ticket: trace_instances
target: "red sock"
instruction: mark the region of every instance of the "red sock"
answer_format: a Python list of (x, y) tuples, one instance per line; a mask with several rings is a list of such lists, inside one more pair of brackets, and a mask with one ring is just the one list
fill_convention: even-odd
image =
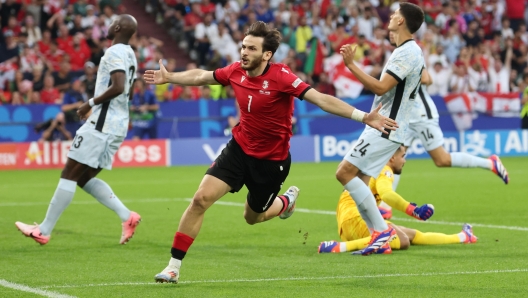
[(279, 200), (280, 198), (283, 204), (283, 207), (279, 213), (276, 215), (278, 216), (282, 214), (284, 212), (285, 212), (289, 204), (289, 200), (288, 199), (285, 195), (280, 195), (282, 196), (278, 196)]
[(173, 257), (177, 259), (182, 260), (189, 248), (192, 244), (194, 240), (194, 239), (187, 235), (183, 233), (177, 232), (175, 235), (173, 243), (171, 252)]

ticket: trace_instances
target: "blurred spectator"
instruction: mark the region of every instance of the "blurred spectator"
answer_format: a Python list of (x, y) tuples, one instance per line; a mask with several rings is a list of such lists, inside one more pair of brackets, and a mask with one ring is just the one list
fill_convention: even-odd
[(38, 42), (42, 39), (42, 35), (40, 27), (37, 26), (32, 16), (28, 15), (25, 19), (25, 25), (22, 29), (22, 32), (27, 32), (28, 36), (27, 42), (29, 46), (32, 46)]
[(204, 16), (204, 20), (196, 25), (195, 30), (195, 39), (197, 43), (197, 47), (196, 48), (198, 56), (198, 61), (200, 68), (204, 68), (206, 64), (206, 59), (210, 49), (212, 41), (218, 38), (219, 34), (217, 25), (212, 22), (214, 17), (209, 13)]
[(467, 73), (466, 68), (464, 65), (456, 66), (455, 64), (453, 74), (450, 79), (450, 92), (455, 93), (462, 93), (474, 91), (474, 88), (471, 86), (470, 81), (469, 75)]
[(488, 91), (494, 93), (510, 93), (510, 81), (511, 65), (512, 55), (513, 57), (512, 41), (508, 39), (507, 45), (505, 61), (503, 64), (499, 54), (494, 58), (488, 48), (488, 55), (490, 59), (490, 66), (488, 70), (489, 76), (489, 87)]
[(69, 34), (70, 36), (74, 36), (78, 33), (82, 33), (84, 32), (84, 28), (82, 25), (83, 16), (80, 14), (75, 14), (73, 22), (73, 26), (69, 29)]
[(79, 71), (83, 70), (85, 63), (91, 58), (91, 53), (90, 49), (83, 38), (81, 34), (76, 34), (73, 38), (73, 42), (72, 47), (68, 53), (70, 57), (70, 63), (72, 71)]
[(36, 125), (34, 129), (38, 132), (43, 131), (39, 141), (52, 141), (57, 139), (66, 140), (72, 140), (72, 134), (80, 127), (81, 122), (77, 114), (77, 110), (87, 98), (83, 91), (81, 82), (77, 80), (72, 83), (72, 88), (64, 94), (60, 112), (55, 117), (55, 118)]
[(295, 50), (297, 54), (297, 58), (301, 61), (301, 66), (306, 61), (307, 55), (306, 51), (308, 42), (313, 36), (311, 27), (307, 25), (306, 21), (306, 17), (303, 16), (299, 18), (299, 24), (295, 30), (295, 34), (296, 42)]
[(58, 88), (54, 87), (54, 77), (50, 74), (51, 75), (46, 75), (44, 79), (44, 85), (42, 90), (40, 93), (40, 102), (46, 104), (57, 104), (62, 102), (62, 96)]
[(87, 98), (93, 98), (94, 96), (96, 81), (95, 65), (92, 61), (87, 61), (84, 65), (84, 75), (80, 76), (78, 80), (82, 83), (84, 91), (85, 91)]
[(60, 63), (59, 71), (54, 73), (53, 75), (54, 81), (54, 87), (58, 89), (60, 92), (64, 92), (68, 90), (72, 81), (73, 77), (70, 71), (71, 69), (71, 64), (67, 61), (65, 60)]
[(29, 73), (25, 74), (26, 78), (32, 82), (33, 86), (33, 91), (35, 91), (35, 93), (40, 92), (44, 87), (44, 80), (46, 71), (45, 70), (44, 66), (40, 66), (36, 65), (33, 69), (31, 73)]
[(440, 61), (436, 61), (433, 65), (428, 71), (430, 76), (432, 80), (432, 84), (427, 87), (427, 90), (430, 95), (439, 95), (444, 96), (448, 95), (449, 86), (451, 74), (452, 72), (451, 68), (445, 68)]
[(98, 18), (95, 13), (95, 6), (91, 5), (87, 5), (86, 8), (86, 12), (83, 16), (81, 24), (82, 27), (85, 28), (92, 26), (96, 25), (95, 24), (98, 20)]
[(211, 95), (211, 89), (207, 84), (206, 86), (202, 86), (201, 91), (201, 95), (200, 100), (211, 100), (213, 99)]
[(149, 139), (153, 139), (157, 138), (157, 112), (159, 109), (158, 103), (153, 93), (145, 87), (145, 84), (142, 79), (138, 79), (135, 83), (134, 94), (130, 106), (131, 117), (133, 130), (133, 139), (138, 140), (148, 136)]
[(0, 13), (1, 27), (3, 28), (7, 27), (10, 17), (15, 17), (15, 21), (22, 7), (20, 3), (18, 3), (14, 0), (6, 0), (5, 2), (1, 4), (0, 9)]

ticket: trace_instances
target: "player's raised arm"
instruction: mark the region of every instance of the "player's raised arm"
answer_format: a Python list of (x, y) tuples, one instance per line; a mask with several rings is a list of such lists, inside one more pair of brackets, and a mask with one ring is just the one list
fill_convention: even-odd
[(91, 109), (92, 106), (101, 104), (111, 100), (116, 97), (123, 93), (125, 88), (126, 75), (124, 70), (122, 71), (114, 71), (111, 75), (111, 85), (100, 95), (82, 104), (77, 111), (77, 113), (81, 120), (86, 120), (88, 113)]
[(393, 88), (398, 84), (398, 80), (394, 77), (386, 72), (382, 74), (381, 80), (378, 80), (366, 73), (359, 67), (354, 63), (354, 58), (357, 47), (352, 48), (349, 44), (341, 46), (340, 52), (343, 57), (344, 62), (347, 67), (366, 88), (371, 91), (375, 94), (379, 96), (384, 94)]
[(147, 84), (155, 84), (157, 85), (162, 84), (169, 83), (187, 86), (219, 85), (219, 84), (215, 79), (212, 71), (207, 71), (200, 69), (194, 69), (181, 72), (168, 72), (162, 63), (162, 59), (159, 60), (160, 70), (146, 70), (144, 75), (144, 79)]
[(386, 134), (388, 132), (384, 129), (394, 130), (398, 127), (397, 122), (378, 113), (381, 108), (381, 104), (375, 109), (369, 113), (361, 111), (339, 99), (329, 95), (321, 93), (313, 89), (309, 89), (306, 93), (303, 98), (309, 102), (316, 105), (326, 112), (346, 118), (350, 118), (353, 120), (364, 123)]

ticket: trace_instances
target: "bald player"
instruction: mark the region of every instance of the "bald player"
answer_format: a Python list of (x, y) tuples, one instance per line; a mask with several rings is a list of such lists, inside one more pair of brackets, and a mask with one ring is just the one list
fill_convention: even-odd
[(98, 70), (94, 97), (80, 106), (77, 112), (81, 119), (87, 122), (78, 130), (67, 155), (67, 160), (44, 220), (40, 225), (36, 223), (32, 225), (16, 222), (17, 228), (26, 236), (31, 238), (42, 245), (47, 244), (49, 240), (54, 227), (62, 213), (72, 201), (77, 185), (104, 205), (115, 212), (122, 221), (122, 234), (119, 244), (125, 244), (132, 237), (141, 219), (140, 215), (128, 209), (118, 198), (107, 183), (95, 177), (103, 169), (112, 170), (112, 158), (122, 143), (127, 133), (129, 118), (128, 102), (131, 95), (133, 83), (136, 78), (137, 62), (134, 52), (129, 44), (129, 40), (137, 30), (137, 21), (130, 15), (121, 15), (111, 23), (106, 37), (112, 41), (112, 45), (105, 53), (101, 60)]

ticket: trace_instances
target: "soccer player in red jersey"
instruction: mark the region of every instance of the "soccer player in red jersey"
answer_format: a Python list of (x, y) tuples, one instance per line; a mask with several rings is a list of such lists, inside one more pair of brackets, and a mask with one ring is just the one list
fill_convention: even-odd
[(290, 187), (284, 195), (277, 196), (289, 172), (291, 160), (289, 152), (289, 141), (292, 134), (293, 101), (294, 97), (306, 100), (333, 114), (362, 122), (382, 132), (393, 130), (397, 128), (396, 122), (379, 114), (380, 105), (370, 113), (362, 112), (334, 97), (320, 93), (301, 80), (285, 64), (271, 63), (270, 61), (280, 43), (281, 35), (276, 29), (270, 29), (264, 22), (256, 22), (250, 26), (242, 43), (241, 60), (226, 67), (211, 71), (195, 69), (177, 73), (168, 73), (160, 61), (160, 70), (147, 70), (144, 76), (145, 82), (151, 84), (160, 84), (171, 83), (189, 86), (218, 84), (229, 85), (234, 89), (237, 102), (240, 107), (240, 122), (232, 131), (233, 137), (219, 156), (207, 171), (191, 203), (181, 218), (171, 251), (172, 257), (167, 267), (154, 277), (157, 282), (166, 282), (177, 283), (182, 259), (198, 234), (203, 221), (205, 211), (215, 202), (229, 192), (238, 192), (245, 184), (249, 190), (245, 207), (244, 216), (247, 223), (251, 225), (269, 220), (278, 216), (284, 220), (292, 215), (299, 190), (294, 186)]

